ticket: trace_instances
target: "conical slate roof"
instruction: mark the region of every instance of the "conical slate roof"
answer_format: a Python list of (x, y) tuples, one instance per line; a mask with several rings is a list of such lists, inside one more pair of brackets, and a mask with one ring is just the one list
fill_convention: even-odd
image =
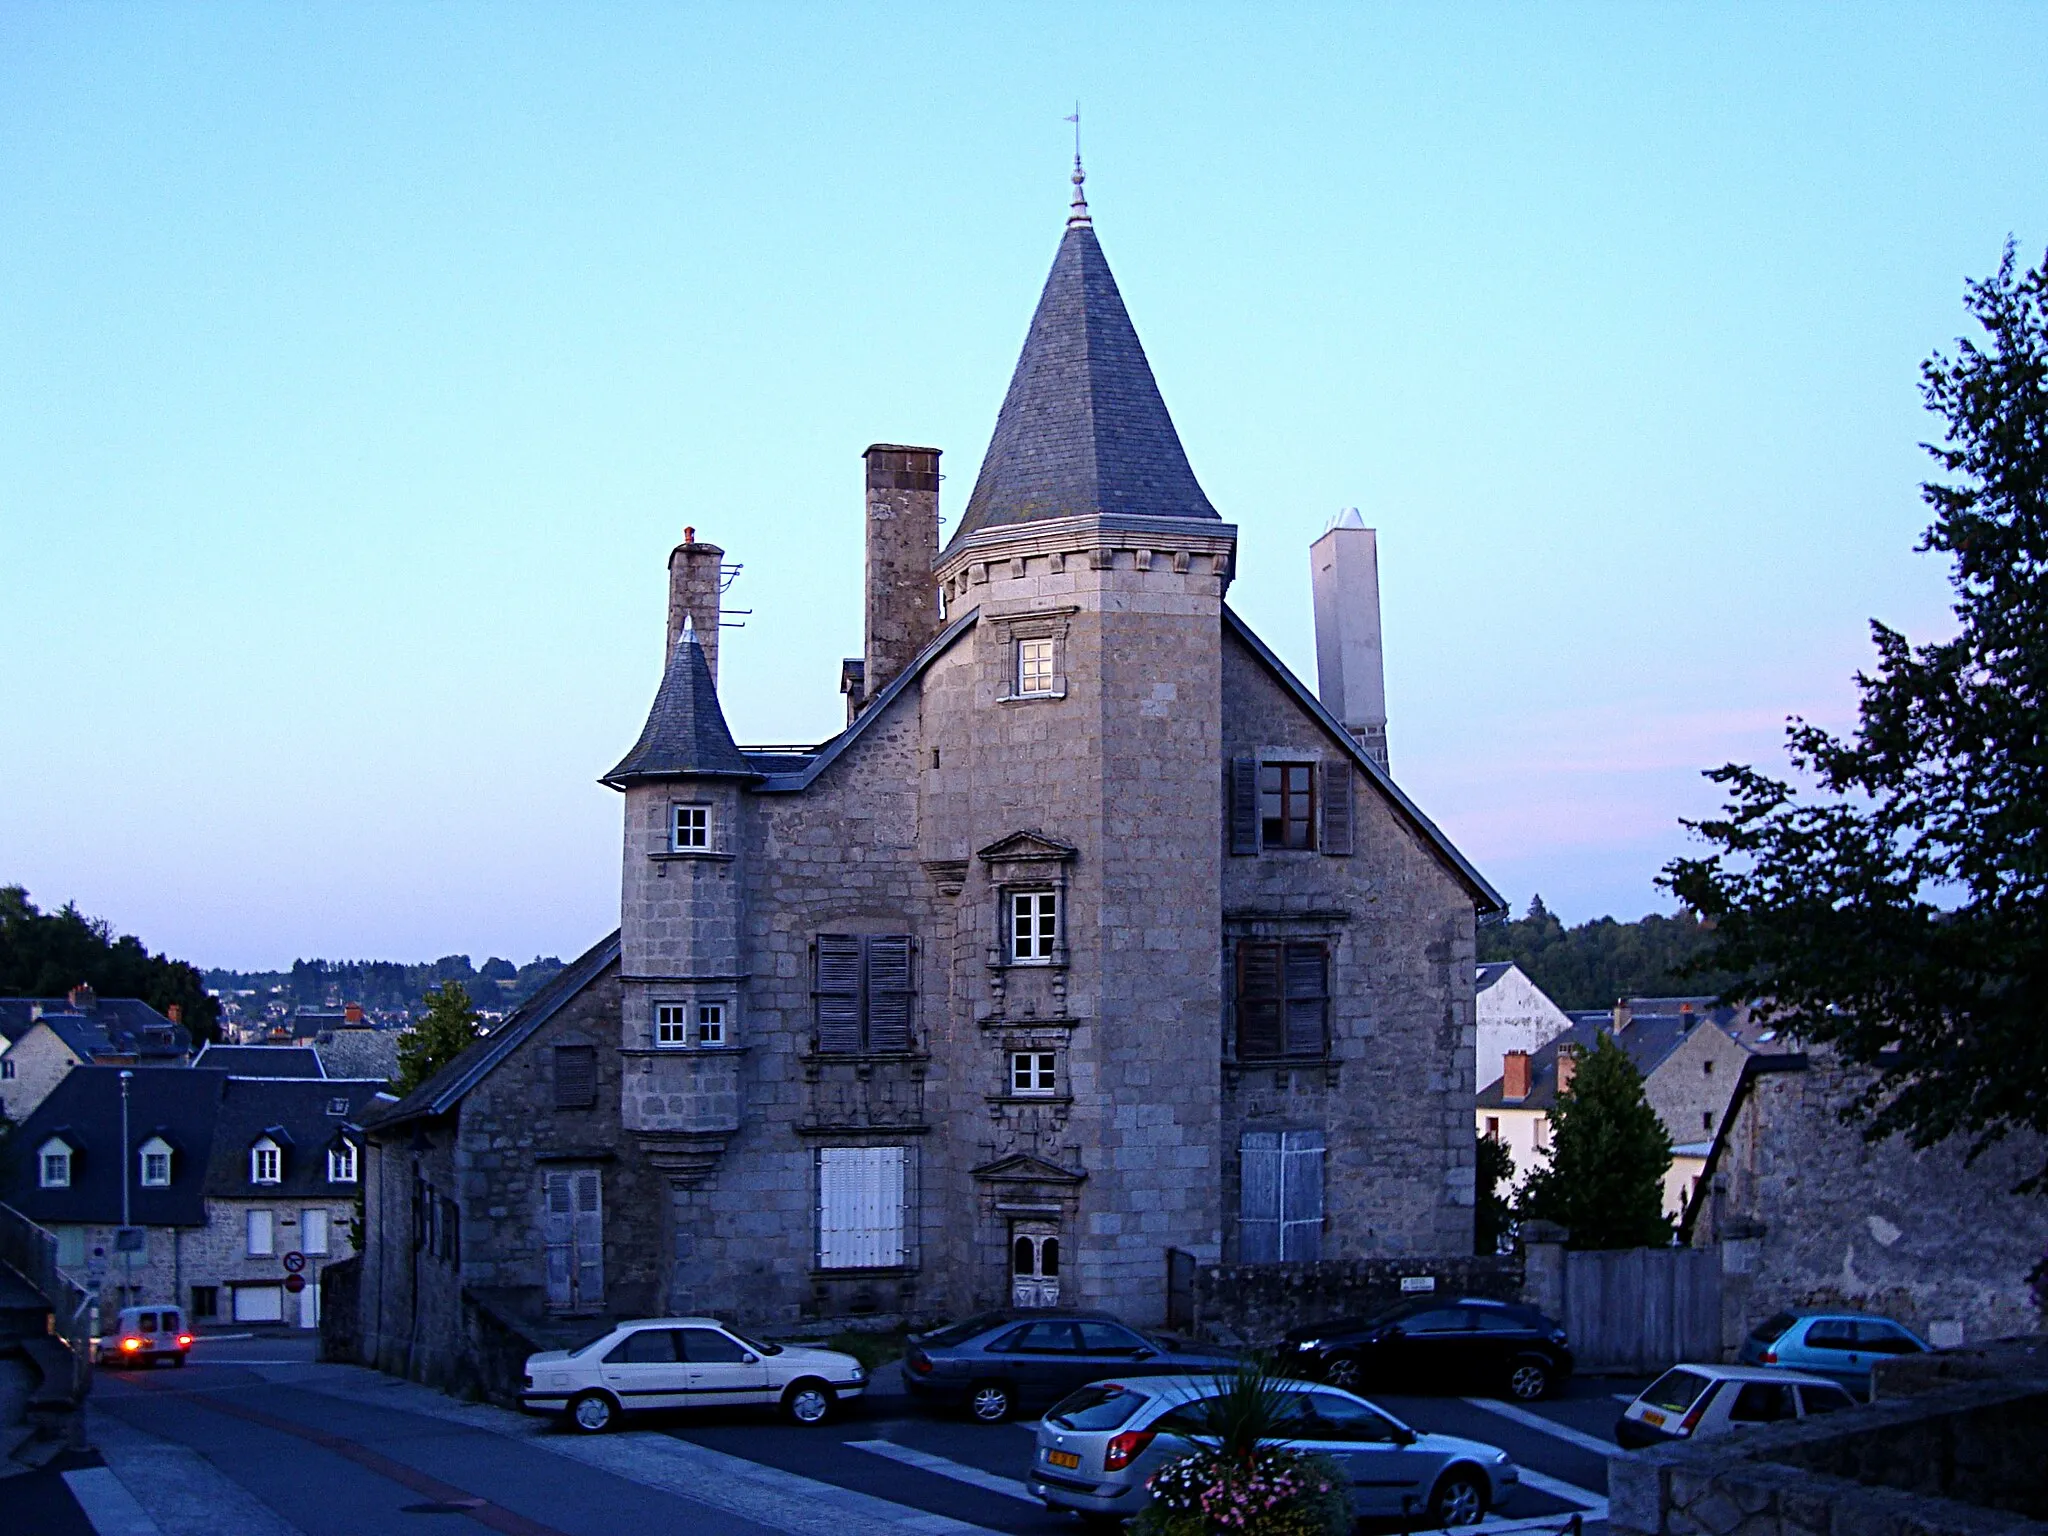
[(681, 776), (757, 776), (738, 750), (722, 712), (708, 665), (693, 628), (686, 622), (671, 655), (647, 721), (635, 746), (601, 782), (620, 789), (632, 781)]
[(1192, 471), (1092, 227), (1083, 217), (1069, 224), (1049, 275), (972, 495), (951, 544), (983, 528), (1068, 516), (1104, 513), (1219, 519)]

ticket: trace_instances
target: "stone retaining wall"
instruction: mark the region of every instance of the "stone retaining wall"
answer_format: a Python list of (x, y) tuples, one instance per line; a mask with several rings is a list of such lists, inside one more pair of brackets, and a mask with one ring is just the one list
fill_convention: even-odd
[[(1522, 1298), (1523, 1269), (1519, 1258), (1502, 1256), (1417, 1257), (1406, 1259), (1380, 1259), (1244, 1265), (1198, 1265), (1193, 1282), (1193, 1326), (1198, 1336), (1263, 1346), (1274, 1344), (1292, 1327), (1333, 1318), (1366, 1315), (1423, 1293), (1449, 1298), (1465, 1294), (1512, 1301)], [(1403, 1291), (1402, 1281), (1433, 1280), (1432, 1292)]]

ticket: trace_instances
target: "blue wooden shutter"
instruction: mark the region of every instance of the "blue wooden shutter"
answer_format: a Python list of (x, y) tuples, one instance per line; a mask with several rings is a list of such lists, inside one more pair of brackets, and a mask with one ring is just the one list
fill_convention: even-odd
[(911, 970), (911, 942), (908, 936), (874, 936), (865, 940), (867, 1007), (867, 1050), (899, 1052), (911, 1050), (912, 975)]
[(860, 995), (861, 971), (861, 940), (855, 935), (823, 934), (817, 939), (815, 997), (818, 1052), (857, 1053), (862, 1047)]
[(1275, 1262), (1281, 1257), (1281, 1215), (1282, 1135), (1277, 1132), (1248, 1131), (1242, 1134), (1240, 1150), (1240, 1188), (1239, 1261), (1244, 1263)]

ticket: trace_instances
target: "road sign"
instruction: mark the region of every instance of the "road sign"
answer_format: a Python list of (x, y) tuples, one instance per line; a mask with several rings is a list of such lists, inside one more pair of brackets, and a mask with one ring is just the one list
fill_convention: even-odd
[(285, 1270), (290, 1274), (296, 1276), (306, 1267), (306, 1259), (304, 1255), (296, 1250), (283, 1255), (282, 1263)]
[(307, 1283), (304, 1275), (295, 1272), (288, 1275), (284, 1282), (284, 1289), (288, 1292), (296, 1294), (304, 1290)]

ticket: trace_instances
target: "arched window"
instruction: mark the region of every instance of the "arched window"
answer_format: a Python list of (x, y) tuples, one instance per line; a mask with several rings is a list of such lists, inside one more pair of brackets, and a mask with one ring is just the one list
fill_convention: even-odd
[(250, 1183), (260, 1185), (273, 1185), (281, 1183), (281, 1150), (277, 1142), (267, 1135), (260, 1138), (252, 1145), (250, 1153)]

